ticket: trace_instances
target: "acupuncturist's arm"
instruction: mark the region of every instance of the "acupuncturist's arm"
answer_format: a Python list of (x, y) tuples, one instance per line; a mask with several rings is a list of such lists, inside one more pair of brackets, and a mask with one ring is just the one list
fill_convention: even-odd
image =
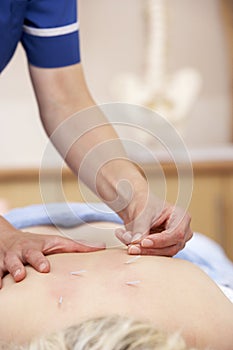
[(41, 117), (45, 130), (50, 137), (53, 133), (52, 141), (75, 174), (79, 174), (80, 178), (105, 202), (120, 215), (124, 222), (126, 230), (119, 230), (115, 233), (125, 244), (129, 245), (129, 254), (151, 254), (172, 256), (184, 247), (186, 241), (192, 237), (192, 232), (190, 228), (190, 216), (182, 210), (160, 200), (148, 192), (148, 183), (134, 164), (127, 159), (121, 143), (114, 129), (107, 121), (97, 106), (82, 112), (87, 108), (95, 105), (86, 84), (81, 63), (62, 68), (44, 69), (30, 66), (30, 73), (37, 99)]

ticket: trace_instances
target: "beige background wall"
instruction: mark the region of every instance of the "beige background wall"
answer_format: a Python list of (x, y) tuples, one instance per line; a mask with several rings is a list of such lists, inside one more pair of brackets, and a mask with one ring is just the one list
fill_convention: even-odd
[[(230, 141), (231, 135), (230, 83), (229, 68), (218, 0), (168, 0), (170, 16), (169, 37), (169, 68), (171, 73), (177, 69), (186, 66), (191, 66), (198, 69), (202, 75), (204, 84), (199, 98), (189, 116), (186, 140), (188, 144), (193, 146), (218, 145)], [(98, 102), (108, 102), (116, 99), (112, 93), (112, 85), (115, 78), (118, 74), (127, 71), (139, 74), (143, 73), (143, 52), (145, 45), (145, 25), (143, 11), (146, 0), (80, 0), (81, 41), (83, 58), (88, 84), (93, 95)], [(0, 167), (30, 167), (39, 166), (46, 139), (39, 120), (37, 108), (27, 72), (27, 65), (22, 48), (19, 46), (13, 59), (0, 77)]]

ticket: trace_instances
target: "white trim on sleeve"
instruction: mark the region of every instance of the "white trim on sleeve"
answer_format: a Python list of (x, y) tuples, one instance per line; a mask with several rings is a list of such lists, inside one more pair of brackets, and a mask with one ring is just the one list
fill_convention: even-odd
[(79, 28), (79, 24), (80, 23), (77, 22), (64, 26), (52, 28), (36, 28), (24, 25), (23, 26), (23, 31), (30, 35), (42, 37), (50, 37), (63, 35), (71, 33), (77, 31)]

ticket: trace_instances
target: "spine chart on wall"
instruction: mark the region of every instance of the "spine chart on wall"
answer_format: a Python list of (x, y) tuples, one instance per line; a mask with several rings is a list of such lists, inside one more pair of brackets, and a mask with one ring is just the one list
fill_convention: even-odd
[(169, 120), (182, 134), (184, 131), (184, 124), (198, 96), (201, 86), (202, 80), (200, 74), (196, 69), (189, 67), (185, 67), (170, 74), (168, 70), (168, 58), (172, 59), (169, 55), (169, 29), (168, 20), (169, 0), (143, 0), (144, 12), (142, 15), (145, 21), (146, 32), (143, 63), (144, 71), (141, 77), (132, 74), (126, 73), (118, 77), (114, 83), (115, 96), (121, 100), (130, 103), (140, 104), (155, 110)]

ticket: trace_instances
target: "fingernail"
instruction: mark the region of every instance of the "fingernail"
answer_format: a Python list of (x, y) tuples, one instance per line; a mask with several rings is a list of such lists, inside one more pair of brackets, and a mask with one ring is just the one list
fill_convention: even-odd
[(46, 270), (47, 268), (47, 267), (46, 263), (41, 263), (39, 267), (39, 270), (42, 272)]
[(149, 239), (144, 239), (141, 243), (142, 246), (145, 247), (152, 247), (153, 245), (153, 241)]
[(132, 237), (131, 242), (132, 243), (141, 239), (142, 235), (143, 234), (137, 233)]
[(17, 269), (14, 274), (14, 277), (18, 277), (16, 276), (20, 275), (21, 271), (21, 269)]
[(140, 254), (141, 253), (141, 249), (139, 247), (132, 245), (129, 249), (129, 253), (132, 254)]
[(122, 235), (122, 239), (128, 244), (131, 242), (132, 236), (128, 230), (127, 232)]

